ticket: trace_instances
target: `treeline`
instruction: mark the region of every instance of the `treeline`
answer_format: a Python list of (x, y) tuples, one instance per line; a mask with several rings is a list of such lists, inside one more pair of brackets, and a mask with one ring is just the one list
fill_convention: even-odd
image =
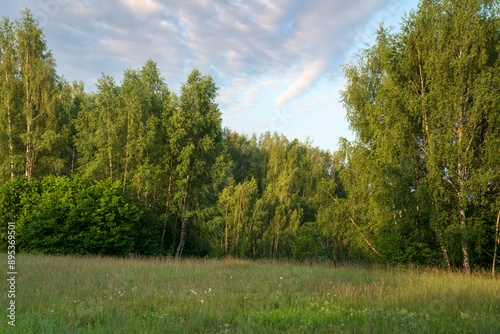
[[(334, 157), (306, 143), (292, 142), (274, 133), (250, 138), (221, 128), (221, 115), (216, 102), (217, 88), (212, 79), (193, 70), (178, 94), (169, 90), (155, 63), (150, 60), (142, 68), (125, 70), (121, 84), (117, 85), (112, 77), (105, 75), (98, 79), (95, 92), (86, 94), (82, 83), (69, 84), (56, 75), (55, 63), (41, 31), (28, 9), (19, 21), (3, 20), (1, 34), (1, 57), (2, 130), (0, 179), (2, 183), (0, 210), (4, 221), (15, 221), (18, 229), (18, 246), (25, 251), (64, 253), (126, 254), (132, 252), (155, 254), (217, 256), (226, 254), (249, 257), (331, 257), (346, 256), (349, 251), (333, 252), (334, 243), (329, 241), (322, 247), (317, 215), (320, 207), (329, 205), (317, 191), (320, 186), (336, 191)], [(139, 236), (134, 230), (146, 231)], [(1, 239), (6, 237), (4, 225)]]
[(249, 137), (221, 127), (221, 114), (216, 102), (217, 88), (213, 80), (194, 69), (178, 93), (169, 90), (155, 63), (150, 60), (142, 68), (125, 70), (120, 86), (105, 74), (98, 80), (96, 92), (86, 93), (82, 82), (70, 84), (56, 74), (55, 63), (41, 31), (29, 10), (23, 11), (21, 20), (12, 22), (4, 17), (0, 33), (0, 139), (0, 214), (2, 218), (0, 238), (5, 246), (7, 221), (16, 221), (18, 248), (30, 252), (123, 255), (134, 253), (152, 255), (269, 258), (322, 259), (336, 262), (358, 260), (400, 264), (409, 263), (462, 267), (467, 271), (476, 266), (490, 267), (496, 260), (500, 211), (500, 105), (499, 20), (495, 1), (425, 1), (404, 20), (400, 34), (381, 29), (374, 46), (362, 52), (357, 63), (344, 66), (347, 82), (343, 97), (351, 126), (358, 136), (356, 142), (341, 141), (341, 150), (332, 153), (312, 146), (309, 142), (290, 141), (282, 135), (266, 133)]

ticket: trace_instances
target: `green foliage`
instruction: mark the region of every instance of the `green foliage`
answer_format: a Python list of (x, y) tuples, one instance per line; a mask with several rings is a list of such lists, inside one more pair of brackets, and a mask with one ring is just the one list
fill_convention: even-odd
[(379, 231), (378, 238), (378, 242), (379, 250), (381, 254), (380, 261), (384, 263), (399, 264), (433, 265), (437, 265), (439, 260), (438, 254), (434, 240), (434, 236), (428, 232), (428, 230), (413, 223), (406, 223), (402, 221), (397, 221), (391, 220), (382, 225)]
[(16, 223), (17, 243), (20, 250), (37, 253), (68, 254), (125, 255), (132, 252), (152, 254), (157, 247), (157, 235), (154, 231), (154, 220), (146, 214), (122, 192), (122, 183), (106, 180), (91, 184), (86, 183), (82, 178), (50, 177), (42, 181), (25, 181), (21, 177), (5, 184), (0, 188), (1, 197), (0, 208), (4, 216), (11, 217)]
[[(356, 132), (358, 141), (345, 149), (351, 175), (356, 178), (346, 184), (349, 195), (365, 212), (360, 212), (360, 220), (382, 234), (379, 238), (388, 252), (384, 257), (394, 258), (390, 261), (425, 261), (432, 253), (441, 252), (441, 259), (448, 265), (461, 263), (466, 272), (478, 258), (475, 249), (486, 242), (484, 234), (477, 233), (482, 227), (474, 222), (485, 221), (479, 204), (499, 177), (498, 145), (500, 134), (498, 128), (500, 93), (497, 83), (499, 66), (500, 24), (496, 1), (424, 1), (404, 19), (400, 33), (392, 33), (383, 27), (378, 31), (376, 44), (363, 51), (357, 64), (347, 64), (344, 69), (348, 81), (343, 98), (351, 128)], [(420, 230), (420, 234), (409, 234), (406, 230)], [(398, 220), (403, 226), (390, 223)], [(400, 239), (412, 235), (409, 241)]]
[(302, 261), (307, 259), (312, 260), (325, 259), (327, 254), (325, 248), (321, 239), (321, 235), (317, 229), (317, 224), (313, 223), (307, 223), (302, 226), (298, 228), (295, 240), (294, 240), (292, 248), (292, 254), (293, 258)]
[(55, 63), (40, 26), (28, 9), (17, 22), (4, 18), (0, 26), (0, 227), (0, 239), (4, 250), (7, 221), (16, 221), (20, 248), (32, 252), (124, 255), (128, 253), (197, 256), (315, 259), (324, 257), (336, 263), (355, 259), (397, 264), (464, 266), (489, 266), (498, 249), (496, 220), (500, 199), (500, 55), (500, 24), (497, 2), (488, 0), (460, 1), (422, 0), (417, 8), (405, 17), (399, 33), (380, 27), (374, 46), (362, 51), (357, 62), (344, 66), (347, 83), (342, 97), (350, 124), (357, 137), (355, 142), (340, 141), (341, 150), (331, 153), (276, 133), (246, 136), (221, 127), (221, 112), (216, 101), (218, 89), (213, 79), (193, 69), (178, 93), (170, 92), (155, 62), (149, 59), (142, 68), (125, 70), (120, 85), (110, 75), (101, 75), (95, 92), (85, 93), (82, 82), (69, 84), (56, 75)]
[(25, 177), (18, 177), (4, 184), (0, 188), (0, 216), (2, 219), (0, 226), (0, 251), (5, 252), (7, 249), (7, 226), (8, 222), (15, 222), (19, 228), (18, 221), (23, 215), (25, 207), (30, 208), (33, 204), (41, 190), (39, 182), (26, 182)]
[(24, 174), (28, 179), (34, 176), (59, 175), (70, 171), (71, 159), (72, 132), (68, 131), (74, 115), (67, 113), (67, 90), (66, 83), (57, 77), (55, 61), (48, 47), (42, 30), (30, 10), (26, 9), (21, 12), (21, 18), (17, 21), (11, 21), (7, 18), (3, 19), (0, 25), (0, 121), (0, 182), (4, 182), (15, 177)]
[(78, 114), (78, 118), (76, 123), (77, 131), (77, 136), (76, 145), (78, 149), (80, 157), (79, 166), (79, 171), (85, 177), (100, 180), (109, 178), (117, 180), (121, 179), (121, 175), (123, 161), (120, 160), (123, 143), (121, 140), (122, 130), (120, 126), (123, 122), (119, 110), (119, 89), (115, 84), (113, 78), (103, 74), (102, 78), (98, 79), (97, 86), (98, 91), (84, 99), (82, 105), (82, 109)]
[(178, 100), (174, 100), (173, 112), (167, 121), (169, 132), (169, 155), (166, 159), (169, 163), (169, 186), (172, 190), (168, 195), (169, 206), (180, 212), (181, 228), (179, 240), (175, 253), (176, 258), (181, 256), (186, 242), (189, 226), (193, 217), (198, 215), (207, 205), (204, 189), (212, 182), (212, 169), (220, 152), (220, 144), (222, 136), (220, 112), (215, 101), (217, 94), (217, 88), (212, 78), (208, 76), (202, 76), (198, 70), (193, 70), (189, 76), (187, 82), (181, 86), (181, 94)]

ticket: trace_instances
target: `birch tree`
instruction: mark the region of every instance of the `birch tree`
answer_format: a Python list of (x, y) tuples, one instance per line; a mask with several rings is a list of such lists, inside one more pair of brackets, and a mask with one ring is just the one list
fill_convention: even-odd
[(176, 166), (175, 173), (174, 193), (173, 199), (179, 209), (181, 216), (181, 228), (179, 240), (175, 253), (176, 258), (180, 257), (185, 246), (189, 226), (197, 210), (204, 205), (200, 190), (206, 184), (210, 182), (210, 170), (217, 158), (222, 135), (220, 112), (215, 101), (217, 94), (217, 88), (211, 77), (202, 75), (198, 70), (193, 70), (187, 81), (181, 88), (178, 107), (174, 112), (169, 122), (171, 135), (169, 142), (171, 146), (172, 164)]
[(3, 182), (13, 178), (19, 174), (19, 139), (18, 135), (20, 131), (20, 110), (19, 106), (20, 94), (19, 70), (17, 64), (17, 58), (13, 23), (6, 18), (4, 18), (1, 24), (0, 31), (0, 108), (0, 132), (1, 138), (0, 155), (1, 157), (0, 178)]
[[(442, 250), (445, 261), (450, 263), (448, 248), (455, 245), (447, 240), (447, 236), (459, 234), (463, 268), (467, 273), (471, 271), (469, 236), (474, 206), (494, 180), (490, 167), (496, 159), (492, 143), (498, 143), (499, 132), (495, 125), (498, 118), (498, 86), (494, 84), (498, 75), (498, 48), (499, 42), (498, 9), (494, 1), (481, 0), (464, 2), (449, 0), (437, 1), (425, 0), (420, 2), (418, 9), (405, 18), (399, 34), (391, 34), (383, 28), (377, 33), (377, 44), (363, 52), (358, 63), (347, 65), (345, 71), (348, 81), (343, 97), (351, 126), (357, 133), (358, 145), (366, 147), (370, 155), (370, 169), (374, 178), (369, 181), (372, 188), (388, 191), (401, 174), (399, 186), (406, 188), (405, 194), (379, 196), (379, 208), (386, 212), (384, 220), (392, 214), (409, 215), (406, 204), (413, 203), (415, 218), (421, 214), (422, 207), (415, 199), (425, 197), (434, 208), (428, 216)], [(415, 198), (410, 202), (398, 198)], [(384, 202), (383, 198), (393, 199)]]
[(117, 179), (121, 179), (122, 175), (123, 150), (122, 115), (119, 108), (120, 102), (120, 88), (116, 86), (112, 77), (104, 74), (97, 82), (97, 92), (89, 95), (82, 103), (82, 109), (79, 113), (76, 127), (78, 131), (76, 144), (80, 154), (79, 167), (80, 172), (85, 176), (101, 180), (106, 178)]
[(23, 139), (25, 144), (25, 157), (26, 161), (25, 170), (25, 175), (28, 180), (33, 176), (36, 163), (37, 145), (39, 144), (46, 129), (44, 123), (50, 115), (55, 109), (55, 99), (56, 81), (55, 62), (51, 53), (48, 49), (44, 34), (32, 14), (30, 10), (27, 9), (21, 12), (22, 16), (20, 20), (16, 22), (14, 30), (16, 38), (16, 50), (19, 72), (21, 78), (22, 94), (22, 112), (25, 122), (25, 130), (23, 135)]

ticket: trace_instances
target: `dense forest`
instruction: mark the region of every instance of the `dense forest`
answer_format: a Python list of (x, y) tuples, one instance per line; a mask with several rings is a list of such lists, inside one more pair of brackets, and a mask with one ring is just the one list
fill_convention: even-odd
[(218, 88), (212, 78), (194, 69), (178, 92), (170, 91), (155, 62), (150, 60), (142, 68), (125, 70), (120, 85), (103, 73), (93, 92), (86, 92), (82, 82), (69, 83), (56, 73), (56, 64), (40, 26), (27, 8), (16, 22), (3, 17), (0, 30), (0, 247), (6, 250), (7, 222), (15, 221), (17, 247), (24, 252), (60, 254), (141, 255), (233, 257), (310, 260), (355, 261), (442, 266), (470, 271), (475, 268), (494, 268), (499, 244), (500, 194), (500, 29), (498, 1), (421, 0), (418, 8), (407, 15), (397, 33), (381, 26), (374, 45), (361, 51), (356, 60), (343, 68), (347, 81), (342, 98), (356, 141), (340, 140), (339, 151), (333, 153), (276, 133), (246, 136), (222, 127), (221, 113), (216, 102)]

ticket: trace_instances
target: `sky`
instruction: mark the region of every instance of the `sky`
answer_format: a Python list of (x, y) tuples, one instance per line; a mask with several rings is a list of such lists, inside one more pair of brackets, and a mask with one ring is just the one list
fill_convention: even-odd
[(223, 125), (250, 136), (268, 131), (282, 133), (290, 139), (309, 140), (313, 146), (332, 151), (337, 150), (340, 136), (353, 141), (354, 135), (349, 129), (339, 91), (343, 89), (345, 81), (341, 66), (354, 61), (359, 50), (374, 42), (373, 35), (381, 23), (398, 28), (405, 14), (418, 6), (418, 0), (272, 0), (37, 0), (0, 0), (0, 16), (8, 16), (12, 21), (20, 18), (19, 12), (26, 7), (30, 8), (44, 31), (48, 45), (56, 59), (58, 75), (63, 75), (67, 81), (83, 80), (86, 92), (95, 91), (95, 83), (102, 74), (111, 75), (119, 86), (126, 68), (141, 68), (149, 58), (156, 62), (170, 90), (177, 92), (194, 68), (212, 77), (219, 88), (217, 100), (222, 115)]

